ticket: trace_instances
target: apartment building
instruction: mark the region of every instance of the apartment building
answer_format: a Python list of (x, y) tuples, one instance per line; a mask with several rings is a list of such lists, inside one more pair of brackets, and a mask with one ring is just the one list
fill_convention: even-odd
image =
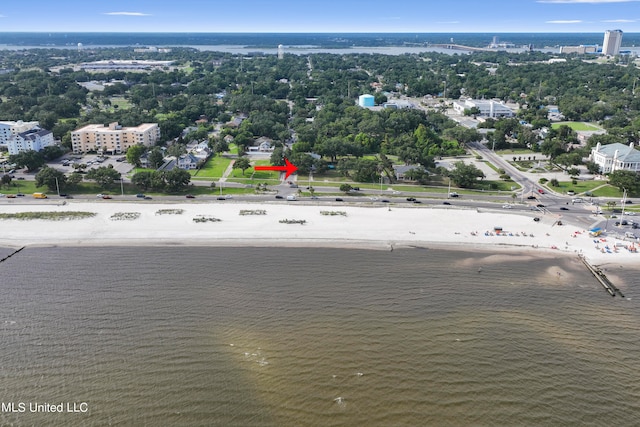
[(9, 155), (19, 154), (21, 152), (33, 150), (34, 151), (40, 151), (45, 147), (54, 145), (55, 143), (53, 135), (51, 131), (37, 128), (16, 134), (9, 138), (7, 145)]
[(35, 121), (30, 122), (16, 121), (0, 121), (0, 145), (6, 145), (11, 137), (20, 133), (39, 127), (39, 122)]
[(74, 153), (82, 153), (93, 151), (100, 153), (106, 153), (117, 154), (124, 153), (130, 147), (134, 145), (143, 145), (148, 147), (154, 145), (160, 138), (160, 130), (157, 123), (144, 123), (134, 127), (123, 127), (116, 122), (113, 122), (106, 126), (101, 124), (90, 124), (76, 130), (71, 133), (72, 147)]

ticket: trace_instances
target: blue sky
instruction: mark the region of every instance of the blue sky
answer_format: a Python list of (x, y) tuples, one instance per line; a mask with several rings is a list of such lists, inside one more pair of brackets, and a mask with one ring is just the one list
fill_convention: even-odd
[(358, 0), (174, 0), (52, 0), (2, 0), (0, 4), (0, 31), (81, 32), (94, 31), (145, 32), (437, 32), (602, 32), (607, 29), (621, 29), (626, 32), (640, 32), (640, 0)]

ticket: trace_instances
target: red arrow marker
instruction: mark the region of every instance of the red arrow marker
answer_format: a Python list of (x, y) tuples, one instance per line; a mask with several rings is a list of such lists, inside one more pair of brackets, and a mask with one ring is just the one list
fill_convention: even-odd
[(285, 166), (255, 166), (254, 169), (256, 171), (276, 171), (285, 172), (285, 180), (292, 174), (296, 172), (298, 168), (296, 166), (289, 162), (287, 158), (284, 158)]

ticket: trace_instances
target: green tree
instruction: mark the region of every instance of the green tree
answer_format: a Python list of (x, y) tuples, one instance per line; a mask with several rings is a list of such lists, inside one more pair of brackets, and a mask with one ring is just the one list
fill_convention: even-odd
[(127, 149), (126, 156), (127, 162), (137, 167), (141, 167), (141, 157), (146, 151), (146, 147), (139, 144), (137, 144), (132, 146)]
[(244, 176), (245, 170), (251, 167), (251, 165), (249, 159), (245, 157), (239, 157), (239, 158), (235, 160), (233, 165), (232, 168), (235, 169), (241, 169), (242, 171), (243, 176)]
[(65, 153), (64, 149), (57, 145), (52, 145), (43, 148), (42, 151), (43, 157), (44, 155), (45, 160), (52, 160), (56, 159), (60, 157)]
[(45, 166), (35, 175), (35, 182), (37, 187), (46, 186), (49, 191), (55, 191), (59, 188), (61, 189), (65, 188), (66, 184), (66, 177), (63, 172), (57, 170), (51, 167)]
[(165, 173), (164, 176), (166, 183), (168, 189), (173, 192), (177, 192), (182, 190), (186, 188), (189, 184), (191, 179), (191, 174), (187, 171), (179, 168), (175, 168)]
[(29, 150), (13, 155), (9, 155), (9, 162), (14, 163), (20, 168), (24, 167), (29, 171), (33, 171), (43, 166), (46, 162), (44, 157), (42, 153), (33, 150)]
[(353, 187), (349, 184), (345, 183), (343, 184), (341, 184), (339, 188), (341, 192), (348, 193), (351, 191), (352, 191)]
[(183, 154), (186, 154), (187, 150), (185, 144), (175, 143), (168, 147), (166, 151), (167, 156), (173, 156), (177, 158)]
[(67, 186), (75, 188), (83, 179), (83, 175), (79, 173), (76, 172), (72, 172), (67, 178), (66, 186), (67, 184)]
[(466, 188), (472, 187), (476, 183), (478, 178), (482, 179), (485, 178), (484, 173), (480, 170), (473, 164), (466, 164), (462, 161), (454, 162), (454, 168), (449, 172), (449, 176), (452, 181), (459, 187)]
[(585, 164), (587, 169), (591, 174), (596, 175), (600, 173), (600, 166), (596, 163), (592, 161), (590, 161)]
[(8, 188), (10, 188), (10, 184), (12, 180), (11, 176), (9, 174), (5, 174), (0, 178), (0, 182)]
[(625, 189), (631, 194), (637, 195), (640, 194), (640, 175), (635, 172), (631, 171), (623, 170), (618, 170), (609, 174), (609, 184), (619, 188), (622, 192)]
[(160, 167), (163, 163), (164, 155), (162, 149), (159, 147), (155, 147), (149, 152), (148, 157), (149, 168), (156, 169)]
[(151, 171), (142, 171), (133, 175), (131, 179), (132, 184), (139, 188), (143, 190), (148, 190), (151, 186)]
[(113, 186), (114, 182), (121, 179), (121, 174), (110, 165), (107, 167), (103, 166), (95, 169), (91, 169), (85, 176), (85, 179), (94, 180), (102, 189), (107, 189)]

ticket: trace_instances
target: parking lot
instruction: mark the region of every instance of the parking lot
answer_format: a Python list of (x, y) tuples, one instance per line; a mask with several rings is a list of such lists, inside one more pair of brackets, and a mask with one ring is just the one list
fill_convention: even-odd
[(66, 174), (74, 172), (73, 164), (83, 164), (87, 165), (85, 171), (101, 167), (105, 167), (111, 165), (115, 169), (122, 174), (128, 173), (134, 167), (125, 161), (126, 159), (124, 155), (107, 156), (100, 156), (96, 154), (80, 155), (69, 154), (53, 162), (49, 162), (48, 165), (65, 173)]

